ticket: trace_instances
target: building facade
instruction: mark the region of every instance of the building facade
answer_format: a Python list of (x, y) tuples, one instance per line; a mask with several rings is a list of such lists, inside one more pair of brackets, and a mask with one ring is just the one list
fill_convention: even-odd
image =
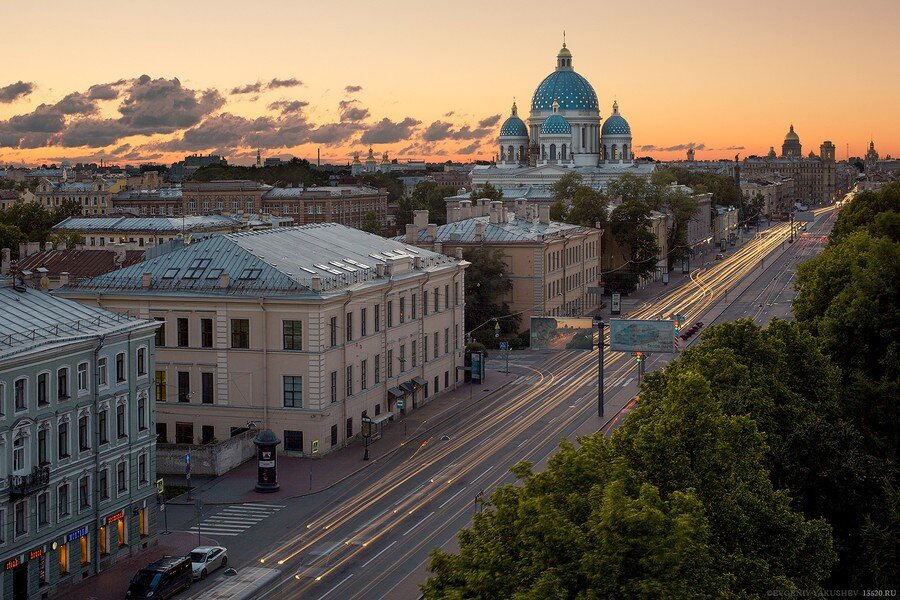
[(112, 196), (126, 186), (126, 179), (112, 179), (108, 180), (100, 177), (95, 177), (88, 181), (68, 181), (65, 177), (57, 182), (43, 176), (40, 181), (35, 196), (37, 202), (42, 206), (48, 209), (59, 207), (66, 201), (74, 201), (82, 206), (82, 215), (103, 215), (110, 211), (112, 205), (111, 200)]
[(0, 576), (0, 598), (40, 598), (50, 596), (147, 546), (156, 530), (154, 391), (150, 383), (154, 367), (154, 323), (116, 314), (35, 291), (4, 278), (0, 279), (0, 310), (18, 317), (0, 321), (0, 554), (4, 563)]
[(464, 310), (464, 262), (335, 224), (315, 225), (215, 236), (124, 269), (57, 291), (70, 298), (164, 323), (158, 331), (155, 375), (157, 430), (160, 441), (194, 444), (226, 439), (252, 426), (273, 429), (283, 440), (282, 451), (318, 455), (340, 447), (359, 435), (363, 416), (382, 423), (457, 385), (457, 368), (463, 366)]
[(831, 141), (826, 140), (821, 144), (819, 156), (812, 153), (804, 158), (800, 153), (802, 148), (799, 137), (791, 126), (782, 147), (782, 156), (775, 158), (772, 151), (767, 157), (750, 157), (741, 162), (741, 176), (748, 179), (769, 179), (774, 177), (789, 178), (794, 181), (794, 192), (796, 201), (805, 204), (820, 204), (833, 202), (836, 194), (836, 179), (835, 146)]

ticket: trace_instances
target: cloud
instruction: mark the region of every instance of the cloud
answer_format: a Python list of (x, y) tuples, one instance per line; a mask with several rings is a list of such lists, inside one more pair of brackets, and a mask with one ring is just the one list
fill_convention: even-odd
[(271, 110), (277, 110), (284, 114), (296, 113), (300, 112), (309, 105), (309, 102), (298, 100), (293, 101), (281, 100), (270, 103), (267, 107)]
[(302, 82), (295, 78), (283, 79), (273, 78), (267, 85), (267, 89), (275, 89), (289, 87), (294, 87), (301, 86)]
[(10, 103), (20, 98), (31, 94), (34, 90), (36, 86), (33, 82), (25, 82), (21, 80), (4, 87), (0, 87), (0, 103)]
[(458, 129), (454, 129), (455, 125), (439, 120), (433, 122), (424, 129), (422, 136), (423, 140), (430, 142), (445, 140), (467, 140), (480, 139), (486, 136), (489, 132), (487, 128), (483, 127), (472, 129), (469, 125), (465, 125)]
[(107, 146), (130, 134), (130, 130), (117, 119), (96, 119), (92, 118), (78, 120), (69, 125), (61, 135), (60, 142), (64, 147), (79, 147), (83, 146), (100, 147)]
[(129, 82), (123, 78), (115, 82), (103, 84), (96, 84), (89, 87), (87, 94), (88, 98), (95, 100), (113, 100), (118, 98), (120, 94), (119, 88)]
[(455, 113), (455, 111), (451, 111), (453, 110), (449, 111), (443, 115), (446, 118), (448, 118), (454, 115)]
[(33, 112), (21, 115), (17, 115), (10, 118), (7, 122), (8, 126), (12, 131), (16, 131), (24, 134), (31, 133), (57, 133), (63, 130), (65, 126), (65, 120), (63, 114), (53, 106), (45, 104), (40, 104)]
[(349, 94), (356, 93), (362, 91), (363, 87), (359, 85), (349, 85), (345, 87), (345, 92)]
[(56, 103), (55, 108), (64, 115), (89, 115), (97, 113), (97, 101), (84, 94), (79, 92), (75, 92), (65, 96), (63, 99)]
[(356, 100), (343, 100), (339, 102), (340, 120), (356, 122), (361, 121), (370, 116), (370, 112), (366, 107), (353, 106), (359, 102)]
[(262, 82), (258, 82), (249, 84), (232, 88), (230, 92), (231, 95), (237, 95), (253, 93), (258, 93), (262, 88)]
[(497, 114), (485, 118), (479, 121), (479, 127), (483, 128), (496, 126), (495, 125), (500, 121), (501, 115)]
[(155, 79), (143, 75), (133, 83), (127, 92), (119, 108), (121, 115), (120, 122), (137, 133), (169, 133), (178, 129), (195, 126), (204, 117), (224, 105), (224, 99), (218, 91), (213, 89), (198, 91), (183, 87), (177, 78), (169, 80), (163, 78)]
[(308, 140), (314, 143), (318, 143), (333, 146), (338, 145), (348, 140), (361, 129), (359, 126), (351, 122), (336, 123), (324, 124), (309, 132)]
[(203, 150), (216, 147), (221, 148), (234, 148), (240, 146), (255, 146), (254, 133), (276, 129), (276, 124), (269, 117), (262, 117), (255, 119), (249, 119), (226, 112), (206, 119), (200, 124), (185, 131), (181, 138), (146, 146), (150, 148), (167, 151), (184, 151)]
[(671, 146), (663, 147), (652, 145), (643, 145), (639, 147), (639, 151), (646, 152), (656, 151), (659, 152), (685, 151), (691, 148), (698, 150), (703, 150), (707, 149), (705, 143), (697, 143), (691, 142), (689, 143), (679, 144)]
[(481, 147), (481, 142), (476, 141), (464, 147), (457, 150), (458, 153), (464, 155), (472, 154)]
[(360, 137), (360, 143), (367, 144), (392, 143), (405, 139), (408, 139), (415, 127), (421, 124), (421, 121), (409, 117), (405, 117), (402, 121), (395, 122), (387, 118), (385, 118), (373, 125)]
[(745, 150), (745, 146), (727, 146), (729, 147), (722, 148), (719, 150)]

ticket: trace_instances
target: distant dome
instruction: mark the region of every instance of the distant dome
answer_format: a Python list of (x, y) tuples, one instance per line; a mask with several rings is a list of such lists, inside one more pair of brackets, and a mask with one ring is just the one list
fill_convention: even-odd
[(557, 56), (557, 69), (543, 80), (534, 93), (531, 107), (532, 111), (550, 110), (554, 101), (558, 101), (560, 110), (597, 110), (599, 106), (596, 93), (590, 83), (584, 77), (573, 71), (571, 53), (564, 45)]
[(601, 136), (614, 135), (631, 135), (630, 127), (627, 121), (619, 114), (617, 101), (613, 103), (613, 113), (607, 118), (602, 127), (601, 132)]
[(799, 141), (799, 137), (795, 132), (792, 124), (791, 124), (789, 132), (785, 135), (785, 141)]
[(540, 131), (541, 135), (547, 135), (562, 134), (566, 135), (571, 134), (571, 127), (568, 121), (561, 115), (557, 113), (554, 113), (543, 122)]

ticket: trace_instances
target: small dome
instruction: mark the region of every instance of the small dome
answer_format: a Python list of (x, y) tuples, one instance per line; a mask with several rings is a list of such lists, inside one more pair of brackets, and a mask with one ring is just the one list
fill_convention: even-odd
[(541, 135), (547, 135), (562, 134), (566, 135), (571, 134), (571, 127), (568, 121), (561, 115), (557, 113), (554, 113), (543, 122), (540, 131)]
[(799, 137), (795, 132), (792, 124), (791, 124), (789, 132), (785, 135), (785, 141), (799, 141)]
[(604, 123), (601, 130), (601, 136), (614, 135), (631, 135), (630, 127), (627, 121), (620, 115), (611, 115)]
[(528, 137), (528, 134), (526, 126), (522, 119), (518, 117), (515, 101), (512, 106), (511, 115), (502, 125), (500, 131), (500, 137)]

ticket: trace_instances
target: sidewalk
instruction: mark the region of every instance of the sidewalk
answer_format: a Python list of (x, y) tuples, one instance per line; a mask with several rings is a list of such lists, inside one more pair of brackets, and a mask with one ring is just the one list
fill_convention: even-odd
[(171, 500), (167, 504), (192, 504), (198, 497), (207, 505), (230, 504), (248, 502), (280, 501), (303, 496), (324, 490), (389, 456), (407, 442), (425, 435), (433, 427), (509, 384), (519, 376), (514, 373), (506, 374), (501, 370), (487, 368), (484, 384), (477, 384), (470, 390), (472, 384), (462, 383), (455, 389), (439, 395), (424, 406), (385, 424), (381, 439), (369, 443), (370, 461), (364, 461), (364, 440), (357, 438), (344, 448), (324, 455), (320, 458), (297, 457), (278, 455), (278, 475), (279, 491), (272, 493), (259, 493), (253, 490), (257, 480), (257, 460), (250, 460), (233, 470), (217, 478), (204, 482), (192, 490), (190, 501), (185, 494)]
[[(157, 535), (148, 548), (136, 553), (129, 558), (116, 563), (97, 575), (86, 579), (77, 584), (60, 591), (57, 597), (63, 598), (76, 598), (80, 600), (120, 600), (124, 598), (130, 582), (137, 571), (165, 555), (186, 556), (198, 543), (198, 537), (194, 533), (178, 531), (165, 535)], [(212, 539), (203, 537), (203, 543), (215, 543)]]

